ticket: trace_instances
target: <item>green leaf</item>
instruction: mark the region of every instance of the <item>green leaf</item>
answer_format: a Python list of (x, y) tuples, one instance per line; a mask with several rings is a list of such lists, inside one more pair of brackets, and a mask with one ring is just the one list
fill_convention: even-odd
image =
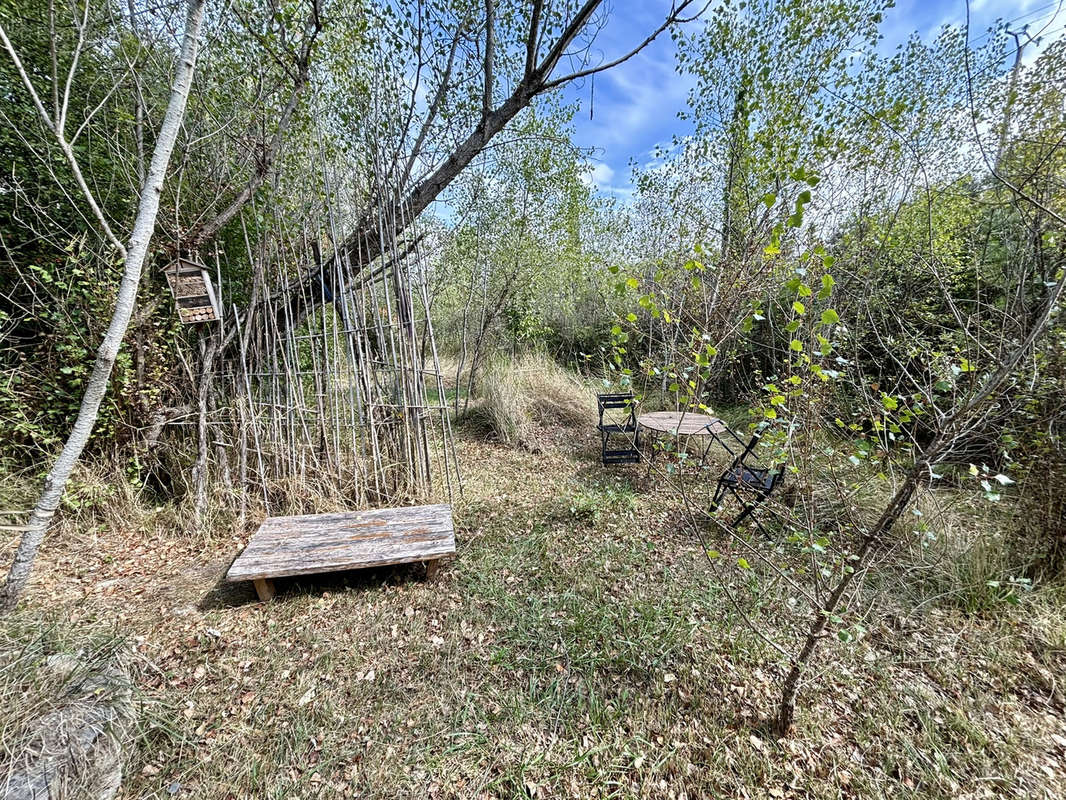
[(839, 322), (839, 314), (833, 309), (826, 309), (821, 316), (821, 323), (827, 325), (834, 324)]
[[(827, 273), (822, 275), (822, 287), (818, 294), (819, 299), (827, 299), (830, 295), (835, 284), (835, 281), (830, 274)], [(831, 257), (827, 256), (823, 258), (823, 265), (828, 258), (831, 262)]]
[(798, 314), (801, 315), (805, 314), (806, 310), (804, 304), (797, 300), (793, 302), (792, 306), (794, 311)]
[(750, 569), (751, 567), (749, 563), (746, 559), (742, 558), (738, 558), (737, 563), (742, 569)]
[(802, 342), (797, 339), (792, 339), (790, 343), (790, 350), (797, 352), (803, 352), (803, 346)]

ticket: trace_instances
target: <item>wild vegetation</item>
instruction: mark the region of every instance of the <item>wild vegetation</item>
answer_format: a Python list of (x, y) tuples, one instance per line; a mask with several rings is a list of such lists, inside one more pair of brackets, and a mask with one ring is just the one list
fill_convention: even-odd
[[(884, 47), (887, 0), (675, 2), (613, 52), (603, 33), (624, 9), (597, 2), (178, 2), (155, 6), (34, 1), (0, 5), (0, 364), (0, 494), (7, 573), (0, 626), (1, 768), (14, 776), (36, 751), (40, 720), (83, 704), (85, 678), (51, 668), (71, 654), (99, 672), (119, 663), (138, 700), (120, 792), (125, 796), (758, 797), (1060, 797), (1066, 790), (1064, 570), (1066, 566), (1066, 323), (1066, 42), (1054, 7), (1037, 28), (949, 26)], [(405, 566), (288, 581), (268, 604), (220, 579), (263, 517), (431, 502), (453, 504), (459, 555), (432, 583)], [(654, 41), (672, 44), (678, 77), (692, 87), (680, 117), (692, 129), (633, 166), (631, 195), (598, 191), (566, 89), (625, 63)], [(714, 414), (745, 439), (758, 432), (760, 463), (784, 469), (784, 488), (759, 509), (763, 527), (731, 524), (737, 508), (710, 509), (710, 496), (730, 454), (676, 437), (644, 438), (640, 465), (600, 465), (596, 393), (632, 391), (638, 409)], [(183, 324), (171, 264), (191, 262), (211, 321)]]

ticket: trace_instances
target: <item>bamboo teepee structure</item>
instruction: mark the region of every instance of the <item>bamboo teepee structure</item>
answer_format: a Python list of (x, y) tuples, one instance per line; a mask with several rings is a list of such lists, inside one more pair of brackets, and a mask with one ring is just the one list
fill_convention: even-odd
[[(459, 486), (446, 393), (439, 366), (427, 284), (433, 263), (418, 221), (409, 215), (401, 201), (406, 189), (396, 167), (401, 160), (391, 155), (379, 135), (364, 144), (369, 155), (361, 170), (340, 171), (323, 156), (306, 216), (299, 225), (300, 234), (280, 233), (272, 241), (287, 243), (288, 252), (248, 254), (252, 263), (318, 265), (320, 278), (310, 282), (293, 273), (261, 276), (263, 316), (253, 331), (240, 330), (240, 366), (231, 373), (230, 397), (237, 397), (241, 473), (246, 485), (259, 482), (269, 509), (271, 487), (295, 481), (328, 485), (350, 505), (400, 502), (453, 493)], [(356, 258), (344, 245), (342, 223), (355, 217), (377, 219), (382, 252)]]

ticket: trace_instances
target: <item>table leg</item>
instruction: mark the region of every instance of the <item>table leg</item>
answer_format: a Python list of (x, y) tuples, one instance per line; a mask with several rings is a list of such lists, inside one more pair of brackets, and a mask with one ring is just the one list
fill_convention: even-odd
[(253, 582), (256, 592), (260, 601), (266, 602), (272, 599), (275, 595), (275, 588), (272, 580), (266, 579), (255, 579)]

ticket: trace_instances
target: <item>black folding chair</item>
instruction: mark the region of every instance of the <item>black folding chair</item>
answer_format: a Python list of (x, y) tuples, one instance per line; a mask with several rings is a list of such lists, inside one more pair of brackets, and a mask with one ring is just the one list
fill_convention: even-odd
[[(730, 524), (733, 529), (750, 516), (761, 532), (769, 538), (767, 531), (754, 515), (756, 508), (770, 496), (784, 482), (784, 463), (775, 469), (755, 466), (753, 452), (760, 440), (762, 432), (757, 430), (749, 442), (735, 454), (732, 463), (719, 478), (710, 509), (712, 514), (718, 511), (725, 493), (729, 492), (741, 503), (743, 510)], [(723, 445), (732, 453), (732, 449), (723, 441)], [(731, 430), (734, 440), (741, 441)]]
[[(639, 444), (639, 431), (636, 419), (634, 397), (632, 393), (598, 394), (599, 422), (597, 426), (601, 436), (601, 456), (603, 464), (639, 463), (640, 459)], [(605, 413), (613, 410), (624, 410), (628, 412), (619, 420), (605, 420)], [(624, 437), (624, 441), (621, 446), (611, 442), (612, 435)]]

